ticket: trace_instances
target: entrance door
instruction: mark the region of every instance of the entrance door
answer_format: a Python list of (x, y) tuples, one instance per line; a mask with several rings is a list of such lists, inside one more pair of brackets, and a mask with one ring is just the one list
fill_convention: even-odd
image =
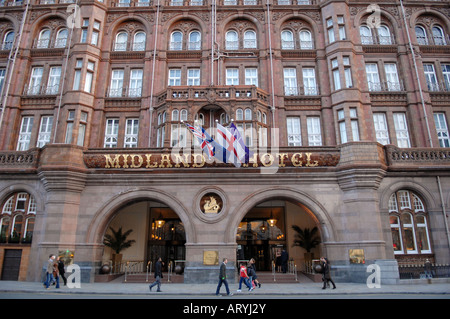
[(4, 255), (2, 275), (1, 279), (4, 280), (17, 281), (19, 277), (19, 273), (21, 260), (22, 250), (20, 249), (6, 249)]
[(253, 258), (255, 259), (256, 271), (271, 271), (271, 264), (269, 244), (268, 241), (248, 241), (239, 245), (240, 251), (238, 250), (237, 260), (245, 260), (247, 261)]

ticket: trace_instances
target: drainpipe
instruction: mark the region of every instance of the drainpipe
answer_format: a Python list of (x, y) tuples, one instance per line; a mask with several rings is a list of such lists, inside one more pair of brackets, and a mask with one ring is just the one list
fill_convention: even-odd
[(411, 51), (412, 57), (413, 62), (416, 76), (420, 95), (422, 107), (426, 124), (428, 137), (430, 145), (430, 147), (433, 147), (433, 143), (430, 130), (427, 113), (426, 114), (426, 109), (424, 100), (423, 93), (419, 76), (418, 69), (416, 62), (415, 52), (411, 42), (411, 39), (408, 26), (406, 19), (405, 9), (404, 8), (402, 0), (398, 0), (400, 1), (401, 8), (402, 10), (403, 20), (406, 32), (408, 39), (408, 44)]
[(150, 101), (149, 112), (150, 110), (149, 127), (149, 133), (148, 146), (150, 149), (151, 145), (152, 125), (153, 110), (153, 104), (154, 82), (155, 73), (156, 53), (157, 46), (158, 32), (159, 22), (160, 4), (160, 0), (158, 0), (157, 5), (156, 20), (155, 37), (153, 53), (152, 70), (151, 86)]
[(14, 73), (15, 62), (17, 57), (20, 46), (25, 23), (27, 18), (29, 7), (29, 0), (26, 0), (26, 5), (23, 14), (20, 27), (18, 36), (17, 41), (14, 39), (15, 46), (11, 50), (8, 58), (7, 67), (7, 79), (3, 88), (3, 98), (1, 103), (0, 114), (0, 132), (3, 123), (3, 119), (6, 107), (12, 77)]
[(450, 249), (450, 238), (448, 224), (446, 213), (444, 198), (443, 197), (441, 185), (439, 176), (436, 176), (438, 186), (439, 190), (441, 203), (444, 221), (446, 232), (448, 244), (448, 245)]

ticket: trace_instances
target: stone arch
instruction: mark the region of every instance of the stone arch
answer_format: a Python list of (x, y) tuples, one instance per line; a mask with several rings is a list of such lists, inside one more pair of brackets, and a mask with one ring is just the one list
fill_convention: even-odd
[(282, 199), (296, 203), (300, 203), (311, 211), (318, 224), (322, 237), (324, 243), (337, 240), (332, 220), (325, 208), (320, 203), (305, 192), (288, 188), (278, 187), (261, 190), (253, 193), (246, 197), (243, 203), (239, 204), (235, 210), (229, 214), (231, 217), (226, 228), (225, 241), (229, 243), (235, 242), (237, 229), (240, 222), (251, 208), (263, 202), (273, 199)]
[(92, 220), (86, 234), (86, 242), (94, 244), (102, 243), (103, 235), (104, 235), (111, 220), (116, 216), (119, 209), (132, 202), (140, 200), (152, 200), (164, 203), (174, 210), (181, 220), (183, 222), (186, 234), (186, 242), (195, 242), (195, 231), (187, 213), (188, 209), (175, 197), (157, 189), (149, 188), (141, 188), (137, 189), (130, 189), (119, 194), (113, 197), (109, 200), (97, 211)]

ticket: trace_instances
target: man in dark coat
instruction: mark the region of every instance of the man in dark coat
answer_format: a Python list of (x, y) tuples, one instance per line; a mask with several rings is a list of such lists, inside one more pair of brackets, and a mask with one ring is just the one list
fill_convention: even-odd
[(231, 296), (233, 294), (231, 293), (230, 293), (227, 280), (226, 270), (227, 258), (225, 258), (224, 257), (223, 262), (220, 267), (219, 277), (219, 281), (216, 292), (216, 295), (219, 295), (219, 292), (222, 285), (224, 282), (227, 294), (227, 295)]
[(161, 287), (162, 269), (162, 260), (160, 256), (158, 259), (158, 260), (155, 265), (155, 276), (156, 280), (149, 286), (150, 291), (152, 291), (152, 289), (156, 284), (157, 286), (157, 292), (161, 292), (160, 287)]
[(333, 289), (336, 289), (336, 285), (335, 284), (331, 278), (330, 271), (330, 267), (327, 258), (321, 257), (320, 259), (323, 269), (322, 273), (323, 287), (322, 289), (326, 289), (327, 283), (330, 282), (332, 283), (333, 287)]
[(287, 272), (287, 265), (289, 258), (289, 256), (287, 252), (283, 249), (282, 253), (281, 254), (281, 262), (282, 272), (285, 273)]

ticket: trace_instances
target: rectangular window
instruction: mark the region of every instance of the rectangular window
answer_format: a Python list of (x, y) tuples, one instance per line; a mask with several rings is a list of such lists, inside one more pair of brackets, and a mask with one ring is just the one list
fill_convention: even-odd
[(347, 56), (348, 57), (343, 57), (344, 71), (345, 83), (345, 87), (348, 88), (352, 88), (353, 84), (352, 83), (351, 66), (350, 62), (350, 58)]
[(6, 73), (6, 69), (2, 69), (4, 68), (0, 69), (0, 91), (1, 93), (2, 89), (3, 86)]
[(121, 97), (122, 95), (123, 86), (124, 70), (120, 69), (117, 69), (112, 71), (111, 78), (110, 92), (109, 96), (112, 97)]
[(88, 61), (87, 66), (86, 78), (85, 79), (84, 91), (88, 93), (91, 93), (93, 80), (95, 63), (90, 61)]
[(388, 128), (385, 114), (383, 113), (373, 113), (374, 126), (376, 135), (377, 142), (383, 145), (391, 144), (390, 143)]
[(322, 146), (321, 131), (320, 118), (318, 117), (308, 117), (307, 120), (308, 141), (309, 146)]
[(104, 147), (107, 148), (113, 148), (117, 147), (118, 137), (119, 119), (107, 119), (106, 123)]
[(342, 40), (346, 40), (346, 36), (345, 27), (344, 17), (342, 16), (337, 16), (338, 27), (339, 33), (339, 39)]
[(68, 114), (66, 130), (65, 141), (66, 144), (71, 144), (72, 142), (73, 137), (72, 136), (73, 132), (73, 128), (75, 117), (75, 111), (69, 111)]
[(188, 69), (187, 72), (187, 85), (190, 86), (196, 86), (200, 85), (200, 69)]
[(450, 147), (450, 141), (448, 127), (447, 122), (445, 117), (445, 113), (434, 113), (434, 119), (438, 138), (440, 146), (441, 147)]
[[(444, 86), (446, 87), (442, 88), (447, 91), (450, 91), (450, 64), (443, 64), (441, 65), (443, 74), (444, 82)], [(1, 90), (1, 86), (0, 84), (0, 88)]]
[(181, 69), (169, 69), (169, 73), (168, 86), (180, 86), (181, 84)]
[(287, 124), (288, 142), (288, 146), (300, 146), (302, 145), (301, 140), (300, 117), (288, 117), (287, 120)]
[(425, 75), (428, 88), (429, 91), (438, 91), (439, 89), (435, 72), (434, 65), (432, 64), (423, 64), (424, 69), (424, 73)]
[(143, 70), (141, 69), (132, 69), (130, 73), (130, 79), (128, 95), (130, 97), (140, 97), (142, 94), (142, 88)]
[(333, 22), (332, 18), (330, 18), (326, 20), (327, 30), (329, 43), (331, 43), (335, 42), (335, 37), (334, 33)]
[(396, 64), (394, 63), (386, 63), (385, 66), (386, 80), (387, 90), (390, 91), (401, 91)]
[(401, 148), (407, 148), (411, 147), (410, 142), (408, 128), (406, 118), (406, 114), (404, 113), (395, 113), (393, 114), (394, 120), (394, 125), (396, 133), (397, 141), (397, 146)]
[(285, 95), (298, 95), (297, 78), (296, 73), (296, 69), (294, 68), (284, 68), (283, 72), (284, 74), (284, 81)]
[(35, 95), (40, 94), (40, 92), (41, 82), (43, 74), (43, 67), (33, 67), (32, 69), (30, 81), (28, 89), (28, 95)]
[(59, 90), (60, 81), (61, 73), (61, 67), (59, 66), (57, 67), (51, 67), (50, 70), (47, 86), (46, 94), (57, 94)]
[(246, 68), (245, 71), (245, 85), (253, 85), (258, 86), (258, 73), (257, 68)]
[(81, 112), (80, 121), (78, 130), (78, 134), (77, 145), (80, 146), (84, 146), (84, 142), (86, 130), (88, 115), (89, 114), (85, 112)]
[(226, 71), (226, 85), (239, 85), (239, 69), (237, 68), (227, 68)]
[(315, 69), (313, 68), (303, 68), (303, 78), (304, 94), (307, 95), (316, 95), (318, 94), (317, 85), (316, 87)]
[(17, 149), (19, 151), (24, 151), (29, 149), (33, 124), (33, 117), (26, 116), (28, 117), (22, 117), (22, 122), (21, 124), (18, 142)]
[(358, 119), (357, 112), (356, 108), (350, 108), (350, 115), (351, 123), (352, 135), (353, 141), (359, 141), (359, 132)]
[(373, 63), (370, 63), (366, 64), (366, 72), (368, 85), (369, 91), (379, 91), (381, 90), (381, 86), (379, 77), (378, 68), (377, 64)]
[(138, 143), (139, 119), (127, 119), (126, 124), (125, 136), (124, 145), (125, 148), (136, 148)]
[(339, 110), (337, 114), (338, 114), (338, 120), (339, 130), (341, 142), (343, 145), (343, 143), (347, 143), (348, 139), (347, 138), (346, 126), (345, 121), (345, 117), (344, 110)]
[(44, 116), (40, 118), (42, 119), (41, 120), (39, 132), (37, 144), (37, 147), (42, 147), (48, 143), (50, 142), (53, 120), (53, 116)]

